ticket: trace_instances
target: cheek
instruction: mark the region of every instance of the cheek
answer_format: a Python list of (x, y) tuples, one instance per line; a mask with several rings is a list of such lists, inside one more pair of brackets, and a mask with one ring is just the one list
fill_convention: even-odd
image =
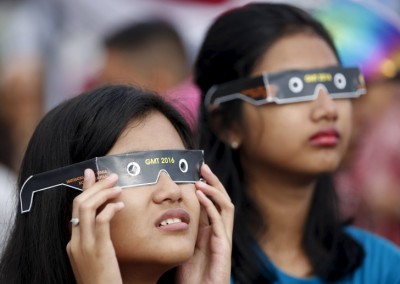
[(275, 152), (280, 149), (288, 149), (295, 140), (296, 142), (301, 135), (300, 130), (304, 130), (304, 122), (306, 119), (305, 112), (300, 105), (293, 106), (295, 105), (271, 105), (261, 107), (253, 112), (248, 114), (246, 118), (246, 123), (244, 139), (248, 149), (263, 149), (271, 152)]
[(124, 208), (120, 211), (116, 213), (111, 222), (110, 227), (111, 237), (116, 248), (116, 251), (122, 251), (126, 248), (130, 247), (134, 244), (141, 244), (146, 238), (147, 231), (151, 228), (152, 224), (148, 224), (151, 216), (145, 216), (147, 211), (149, 215), (149, 205), (150, 193), (140, 189), (124, 189), (117, 201), (121, 201), (124, 202)]
[(197, 229), (197, 225), (199, 221), (200, 215), (201, 206), (197, 197), (195, 193), (196, 189), (194, 184), (183, 184), (182, 186), (181, 184), (182, 192), (182, 196), (183, 204), (190, 213), (191, 218), (191, 222), (195, 222), (193, 224)]
[(352, 104), (350, 100), (347, 101), (345, 100), (341, 101), (338, 101), (337, 105), (338, 113), (338, 126), (340, 133), (341, 131), (341, 137), (343, 142), (344, 143), (346, 148), (348, 144), (352, 133), (353, 124), (352, 115)]

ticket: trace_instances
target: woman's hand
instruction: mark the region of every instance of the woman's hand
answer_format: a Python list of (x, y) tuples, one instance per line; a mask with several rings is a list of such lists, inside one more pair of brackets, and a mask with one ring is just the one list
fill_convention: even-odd
[(200, 283), (217, 284), (230, 283), (232, 243), (232, 237), (234, 213), (234, 207), (224, 187), (213, 173), (207, 165), (203, 164), (201, 168), (201, 174), (207, 183), (200, 181), (196, 183), (196, 193), (203, 210), (200, 222), (198, 236), (194, 254), (192, 258), (178, 268), (178, 273), (177, 277), (178, 283)]
[(71, 239), (67, 246), (67, 251), (77, 283), (82, 284), (122, 283), (121, 276), (114, 248), (110, 236), (110, 222), (114, 215), (123, 208), (124, 204), (121, 202), (113, 203), (112, 199), (116, 198), (121, 192), (121, 188), (114, 187), (118, 179), (117, 174), (112, 174), (105, 179), (96, 182), (94, 172), (88, 169), (85, 172), (83, 188), (83, 192), (75, 198), (73, 204), (72, 217), (79, 219), (79, 225), (72, 225), (72, 230)]

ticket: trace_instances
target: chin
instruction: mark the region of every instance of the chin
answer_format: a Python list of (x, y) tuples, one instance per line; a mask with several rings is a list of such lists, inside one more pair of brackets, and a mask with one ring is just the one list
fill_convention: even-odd
[(150, 238), (142, 239), (136, 242), (128, 241), (124, 242), (120, 242), (114, 247), (119, 261), (126, 262), (147, 262), (158, 263), (169, 266), (175, 264), (179, 264), (186, 261), (192, 257), (194, 253), (196, 241), (196, 237), (194, 235), (178, 236), (175, 235), (163, 236), (158, 235), (157, 238)]
[(117, 258), (120, 263), (133, 263), (142, 264), (153, 265), (157, 267), (164, 267), (165, 270), (167, 270), (182, 264), (187, 261), (193, 256), (194, 252), (194, 245), (190, 248), (181, 247), (177, 247), (174, 249), (171, 245), (170, 247), (160, 248), (147, 248), (140, 251), (135, 251), (129, 254), (127, 250), (123, 253), (117, 253)]
[(319, 163), (317, 162), (307, 166), (305, 164), (299, 171), (305, 175), (311, 177), (316, 177), (325, 174), (329, 174), (335, 172), (339, 165), (337, 162), (327, 163)]
[(315, 168), (314, 170), (317, 176), (318, 175), (325, 174), (329, 174), (335, 172), (338, 167), (338, 164), (336, 163), (332, 165), (326, 165)]
[(327, 152), (326, 152), (322, 154), (324, 155), (318, 155), (320, 156), (314, 158), (312, 164), (313, 162), (313, 167), (318, 171), (326, 172), (330, 172), (335, 171), (338, 167), (342, 159), (342, 155), (341, 155), (336, 152), (331, 153)]
[(162, 264), (167, 265), (176, 266), (181, 264), (187, 261), (193, 256), (194, 252), (194, 246), (187, 248), (181, 246), (176, 249), (174, 249), (171, 247), (168, 249), (159, 252), (160, 254), (159, 260), (160, 260)]
[(154, 249), (158, 250), (162, 254), (164, 259), (170, 259), (175, 262), (183, 262), (187, 260), (193, 256), (195, 248), (196, 239), (192, 238), (172, 238), (170, 239), (164, 239), (164, 241), (160, 240), (160, 241)]

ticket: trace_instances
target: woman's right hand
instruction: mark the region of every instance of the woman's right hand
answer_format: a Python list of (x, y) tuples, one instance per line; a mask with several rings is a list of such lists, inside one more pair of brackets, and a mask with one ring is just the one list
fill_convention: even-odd
[(83, 192), (75, 198), (73, 204), (72, 217), (79, 219), (79, 225), (72, 225), (72, 230), (71, 239), (67, 246), (67, 251), (77, 283), (82, 284), (122, 283), (122, 280), (116, 255), (110, 235), (110, 222), (117, 212), (121, 210), (125, 205), (121, 202), (112, 202), (112, 200), (120, 195), (121, 191), (121, 187), (115, 187), (118, 177), (116, 174), (112, 174), (105, 179), (96, 182), (94, 172), (86, 168), (84, 176)]

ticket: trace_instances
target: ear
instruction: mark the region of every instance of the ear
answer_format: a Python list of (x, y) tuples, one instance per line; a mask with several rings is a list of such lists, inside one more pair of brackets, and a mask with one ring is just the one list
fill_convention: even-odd
[(226, 121), (222, 115), (217, 113), (209, 115), (210, 123), (214, 133), (218, 136), (218, 138), (233, 149), (238, 149), (243, 141), (243, 133), (239, 121)]
[(224, 141), (227, 144), (233, 149), (235, 150), (239, 148), (241, 146), (243, 138), (242, 140), (242, 136), (240, 130), (239, 132), (239, 127), (234, 127), (236, 128), (228, 129), (226, 130), (223, 138), (221, 137), (220, 139)]

